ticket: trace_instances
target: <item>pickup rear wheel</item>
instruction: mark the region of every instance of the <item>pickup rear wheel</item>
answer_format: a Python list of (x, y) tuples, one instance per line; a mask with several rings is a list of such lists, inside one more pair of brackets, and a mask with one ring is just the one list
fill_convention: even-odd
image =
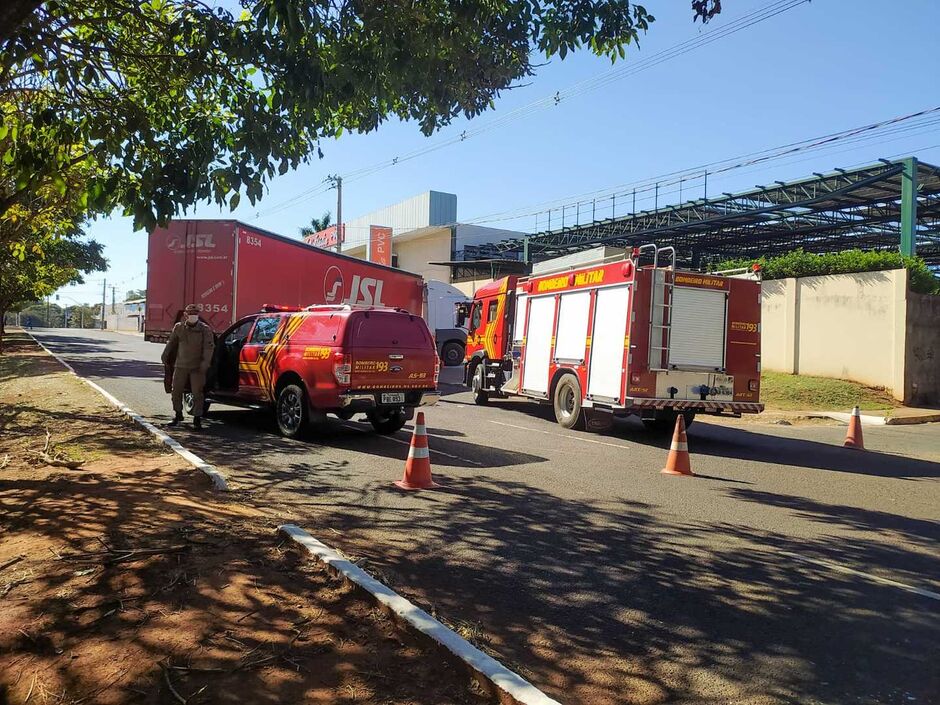
[(407, 417), (403, 409), (384, 409), (367, 412), (367, 417), (376, 432), (385, 435), (389, 435), (394, 433), (401, 429), (407, 421)]
[(556, 420), (562, 427), (570, 429), (583, 427), (585, 415), (582, 411), (581, 401), (582, 397), (580, 384), (578, 378), (572, 374), (564, 374), (557, 383), (553, 397), (553, 404)]
[(475, 369), (471, 381), (471, 388), (473, 395), (474, 402), (478, 405), (484, 405), (488, 403), (489, 399), (489, 394), (485, 389), (485, 379), (486, 371), (484, 362), (479, 362)]
[(279, 390), (275, 406), (276, 417), (279, 430), (282, 435), (289, 438), (296, 438), (303, 434), (309, 423), (309, 409), (305, 390), (299, 384), (288, 384)]
[[(192, 416), (194, 407), (194, 395), (189, 391), (183, 393), (183, 402), (184, 412), (188, 415)], [(210, 407), (210, 402), (206, 399), (204, 399), (203, 408), (203, 417), (209, 416), (208, 415)]]

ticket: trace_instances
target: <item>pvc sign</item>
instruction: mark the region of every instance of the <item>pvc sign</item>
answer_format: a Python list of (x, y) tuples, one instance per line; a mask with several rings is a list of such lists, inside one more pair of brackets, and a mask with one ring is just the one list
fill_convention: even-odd
[(392, 228), (372, 225), (370, 225), (370, 234), (369, 260), (374, 263), (387, 266), (391, 266), (392, 262)]

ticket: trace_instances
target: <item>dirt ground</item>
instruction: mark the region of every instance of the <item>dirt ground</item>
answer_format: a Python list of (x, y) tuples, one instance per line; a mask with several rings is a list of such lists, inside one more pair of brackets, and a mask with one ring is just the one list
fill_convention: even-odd
[(464, 672), (416, 641), (384, 613), (275, 536), (276, 519), (213, 495), (206, 479), (105, 403), (101, 396), (71, 376), (23, 335), (13, 334), (0, 357), (0, 705), (8, 703), (297, 703), (484, 703), (490, 700), (470, 686)]

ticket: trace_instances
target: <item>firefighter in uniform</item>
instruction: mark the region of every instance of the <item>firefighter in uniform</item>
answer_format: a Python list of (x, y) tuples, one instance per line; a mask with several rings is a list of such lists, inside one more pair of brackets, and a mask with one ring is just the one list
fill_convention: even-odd
[(175, 324), (162, 355), (162, 361), (165, 366), (173, 365), (171, 395), (175, 417), (168, 426), (177, 426), (183, 421), (183, 395), (188, 386), (193, 395), (193, 425), (196, 430), (200, 430), (204, 406), (204, 390), (206, 375), (212, 359), (215, 344), (213, 331), (208, 325), (199, 319), (198, 308), (192, 303), (185, 307), (185, 315), (182, 321)]

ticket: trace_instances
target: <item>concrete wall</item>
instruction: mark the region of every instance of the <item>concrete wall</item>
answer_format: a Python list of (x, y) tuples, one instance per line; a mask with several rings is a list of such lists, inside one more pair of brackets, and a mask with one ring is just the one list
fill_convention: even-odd
[(451, 248), (452, 236), (450, 228), (441, 228), (422, 237), (403, 241), (396, 241), (393, 236), (392, 252), (398, 256), (397, 266), (401, 269), (419, 274), (425, 279), (433, 279), (449, 283), (451, 275), (450, 267), (446, 266), (427, 264), (431, 262), (445, 262), (451, 260)]
[(908, 293), (907, 304), (906, 351), (905, 364), (905, 402), (915, 406), (922, 405), (940, 405), (940, 296)]
[(907, 270), (898, 270), (765, 281), (762, 286), (762, 368), (769, 370), (850, 380), (890, 390), (896, 398), (910, 404), (940, 403), (936, 369), (940, 346), (940, 298), (909, 293)]

